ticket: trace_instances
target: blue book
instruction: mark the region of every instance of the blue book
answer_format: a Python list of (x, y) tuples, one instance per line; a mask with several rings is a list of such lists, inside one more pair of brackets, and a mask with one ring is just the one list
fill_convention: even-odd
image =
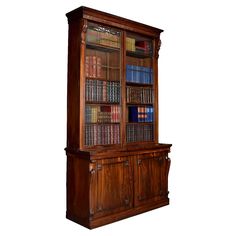
[(147, 84), (149, 84), (149, 69), (147, 66), (145, 69), (146, 74), (145, 72), (146, 75), (145, 80), (146, 85)]
[(150, 117), (151, 111), (150, 107), (146, 107), (147, 113), (147, 117), (146, 122), (150, 122)]
[(154, 108), (152, 106), (150, 109), (150, 122), (153, 122), (153, 112)]
[(141, 80), (140, 73), (140, 66), (136, 66), (136, 82), (139, 83), (140, 83), (140, 78)]
[(145, 74), (145, 83), (148, 84), (149, 83), (148, 74), (148, 67), (146, 67), (144, 68)]
[(136, 106), (131, 106), (127, 109), (129, 109), (129, 122), (138, 122), (138, 107)]
[(144, 118), (143, 122), (148, 122), (148, 107), (145, 107), (144, 112)]
[(138, 83), (137, 82), (137, 66), (133, 65), (132, 68), (132, 74), (133, 72), (132, 77), (132, 82)]
[(147, 67), (146, 70), (146, 83), (149, 84), (150, 84), (150, 68)]
[(131, 80), (131, 70), (130, 65), (126, 65), (126, 81), (130, 82)]
[(153, 71), (151, 67), (150, 70), (150, 84), (153, 84)]
[(145, 78), (144, 75), (144, 67), (142, 67), (144, 66), (140, 67), (140, 83), (144, 83)]

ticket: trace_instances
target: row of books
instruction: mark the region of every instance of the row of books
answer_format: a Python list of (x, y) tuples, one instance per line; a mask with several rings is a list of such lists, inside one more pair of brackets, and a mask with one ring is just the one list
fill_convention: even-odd
[(120, 142), (120, 125), (118, 124), (86, 124), (85, 127), (85, 145), (89, 146), (96, 145), (102, 145), (115, 144), (119, 144)]
[(151, 46), (151, 42), (150, 41), (146, 41), (145, 40), (141, 41), (136, 41), (135, 44), (136, 52), (144, 53), (146, 54), (150, 53), (152, 48)]
[(126, 37), (126, 49), (127, 51), (131, 51), (135, 52), (135, 38)]
[(85, 110), (85, 122), (88, 123), (116, 123), (120, 122), (120, 106), (118, 105), (105, 106), (93, 105), (86, 105)]
[(127, 103), (138, 103), (149, 104), (153, 103), (153, 89), (151, 88), (141, 87), (137, 87), (127, 86), (126, 89), (126, 97)]
[(153, 110), (154, 110), (152, 106), (129, 106), (128, 109), (128, 121), (131, 122), (153, 122)]
[(126, 81), (129, 82), (138, 83), (149, 84), (153, 84), (153, 72), (152, 68), (148, 67), (140, 66), (130, 65), (126, 65)]
[(85, 61), (85, 76), (88, 77), (94, 77), (92, 78), (100, 77), (101, 79), (102, 75), (102, 60), (100, 56), (95, 56), (95, 55), (93, 56), (86, 56)]
[(98, 44), (111, 47), (119, 48), (120, 46), (120, 39), (119, 35), (116, 34), (112, 32), (100, 31), (98, 30), (100, 29), (93, 29), (89, 28), (87, 31), (87, 42)]
[(134, 38), (127, 37), (126, 40), (126, 50), (128, 51), (137, 52), (145, 54), (149, 54), (151, 51), (152, 50), (151, 43), (150, 41), (146, 41), (144, 40), (138, 41)]
[(127, 124), (126, 129), (126, 140), (128, 143), (131, 142), (136, 142), (149, 141), (153, 141), (153, 125), (148, 124), (150, 125), (131, 124)]
[(99, 80), (87, 79), (86, 82), (86, 86), (85, 97), (86, 101), (105, 102), (111, 102), (118, 103), (120, 100), (120, 84), (119, 82), (111, 81), (103, 81)]

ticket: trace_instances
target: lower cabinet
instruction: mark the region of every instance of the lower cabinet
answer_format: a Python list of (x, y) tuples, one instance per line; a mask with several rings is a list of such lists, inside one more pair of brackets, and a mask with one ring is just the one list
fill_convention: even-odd
[(68, 155), (67, 166), (67, 218), (76, 222), (89, 228), (93, 228), (119, 220), (131, 216), (169, 204), (168, 193), (168, 175), (170, 164), (170, 160), (168, 156), (169, 149), (165, 151), (154, 151), (139, 153), (125, 153), (125, 155), (115, 156), (89, 156)]

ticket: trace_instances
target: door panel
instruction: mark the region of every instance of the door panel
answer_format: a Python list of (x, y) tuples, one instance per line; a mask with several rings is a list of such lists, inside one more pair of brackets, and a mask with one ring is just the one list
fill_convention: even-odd
[(92, 212), (95, 216), (99, 216), (114, 213), (132, 207), (133, 194), (132, 181), (132, 167), (129, 158), (125, 157), (119, 157), (110, 159), (100, 160), (96, 163), (96, 168), (91, 179), (91, 197), (92, 201), (90, 205), (90, 213)]
[(135, 206), (146, 204), (151, 202), (160, 201), (166, 198), (168, 189), (167, 183), (168, 181), (168, 163), (166, 158), (166, 154), (159, 153), (155, 152), (157, 153), (152, 153), (140, 155), (137, 156), (135, 167), (135, 180), (136, 178), (135, 187)]

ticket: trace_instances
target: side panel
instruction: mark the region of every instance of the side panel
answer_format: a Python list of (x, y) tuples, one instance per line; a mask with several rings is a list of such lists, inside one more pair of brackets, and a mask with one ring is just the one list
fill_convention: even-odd
[(80, 34), (80, 26), (79, 21), (74, 21), (69, 24), (69, 29), (68, 52), (68, 70), (67, 93), (67, 148), (79, 148), (79, 135), (80, 131), (79, 126), (79, 117), (80, 111), (78, 108), (78, 104), (80, 104), (80, 90), (79, 92), (80, 84), (80, 39), (81, 41)]
[(81, 223), (87, 225), (89, 214), (89, 161), (85, 159), (79, 158), (75, 155), (67, 154), (67, 180), (66, 184), (67, 190), (67, 212), (66, 214), (68, 218)]

